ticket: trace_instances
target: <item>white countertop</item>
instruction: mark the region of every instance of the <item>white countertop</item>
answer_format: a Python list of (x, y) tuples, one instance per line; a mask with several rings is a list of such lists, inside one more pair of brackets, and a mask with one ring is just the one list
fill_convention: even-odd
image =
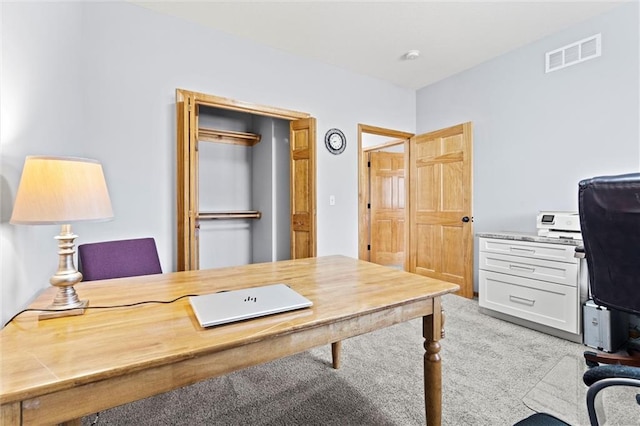
[(547, 237), (539, 236), (535, 233), (504, 231), (499, 231), (497, 232), (481, 232), (476, 234), (477, 237), (521, 241), (540, 242), (564, 245), (577, 246), (583, 246), (583, 240)]

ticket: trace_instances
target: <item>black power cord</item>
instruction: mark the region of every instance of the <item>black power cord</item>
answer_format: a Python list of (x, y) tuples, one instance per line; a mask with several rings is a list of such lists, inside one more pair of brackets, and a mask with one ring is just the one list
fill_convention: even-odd
[[(172, 300), (166, 301), (154, 301), (156, 300), (136, 302), (127, 304), (118, 305), (100, 306), (87, 306), (81, 309), (110, 309), (117, 308), (132, 307), (147, 304), (168, 304), (173, 303), (184, 298), (188, 297), (199, 296), (195, 294), (186, 294), (178, 297)], [(17, 313), (13, 316), (4, 324), (2, 328), (6, 327), (10, 323), (17, 317), (23, 313), (28, 312), (61, 312), (75, 310), (79, 308), (57, 309), (48, 309), (44, 308), (40, 309), (32, 308), (27, 308)]]
[[(137, 302), (126, 304), (119, 305), (101, 306), (88, 306), (82, 309), (108, 309), (117, 308), (132, 307), (147, 304), (170, 304), (187, 297), (199, 296), (195, 294), (186, 294), (178, 297), (172, 300), (166, 301), (145, 301)], [(23, 313), (32, 311), (41, 312), (60, 312), (73, 310), (79, 308), (59, 309), (61, 310), (51, 309), (39, 309), (27, 308), (17, 313), (13, 316), (4, 324), (2, 328), (5, 327), (17, 317)], [(89, 424), (92, 426), (98, 424), (100, 412), (96, 412), (94, 420)]]

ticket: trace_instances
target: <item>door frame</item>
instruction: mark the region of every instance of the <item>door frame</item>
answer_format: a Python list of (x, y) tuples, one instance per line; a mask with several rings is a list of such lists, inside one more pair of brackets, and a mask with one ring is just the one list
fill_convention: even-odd
[[(283, 119), (291, 122), (302, 119), (315, 119), (308, 113), (240, 101), (212, 95), (180, 89), (176, 89), (177, 137), (177, 228), (177, 271), (197, 269), (198, 262), (196, 258), (198, 251), (195, 245), (195, 228), (198, 214), (196, 197), (190, 197), (197, 187), (197, 183), (193, 165), (197, 160), (197, 136), (191, 127), (196, 121), (196, 112), (199, 105)], [(317, 240), (315, 223), (312, 230), (313, 245)], [(314, 166), (313, 171), (314, 188), (316, 179)], [(315, 199), (314, 202), (313, 220), (315, 221)]]
[[(367, 165), (367, 156), (370, 151), (382, 149), (386, 147), (404, 143), (405, 163), (405, 222), (405, 254), (404, 271), (411, 271), (411, 261), (412, 257), (411, 246), (413, 240), (410, 235), (411, 217), (411, 209), (414, 202), (411, 197), (412, 187), (411, 183), (412, 179), (410, 168), (411, 143), (416, 136), (415, 134), (361, 124), (358, 124), (358, 131), (358, 221), (358, 253), (359, 259), (370, 261), (369, 243), (370, 229), (368, 206), (370, 194), (369, 184), (369, 171)], [(362, 137), (364, 133), (375, 135), (402, 139), (391, 141), (365, 148), (362, 147)], [(473, 241), (471, 241), (471, 266), (466, 275), (466, 279), (470, 288), (461, 289), (458, 294), (471, 299), (474, 295), (473, 284)], [(471, 168), (470, 185), (470, 210), (468, 214), (471, 218), (471, 227), (473, 220), (473, 174)], [(472, 142), (472, 122), (459, 124), (468, 128), (468, 134)], [(446, 128), (429, 133), (435, 133), (450, 129)], [(471, 230), (471, 240), (474, 234)], [(471, 166), (474, 161), (471, 159)]]
[[(363, 124), (358, 124), (358, 255), (359, 259), (369, 261), (370, 257), (369, 245), (370, 225), (368, 208), (370, 192), (369, 172), (367, 164), (369, 152), (397, 145), (404, 144), (404, 158), (405, 180), (408, 181), (408, 160), (409, 140), (415, 134), (402, 131)], [(408, 240), (407, 236), (408, 230), (408, 208), (409, 198), (408, 185), (405, 185), (405, 224), (404, 228), (405, 236), (405, 260), (404, 269), (407, 270), (407, 257)], [(368, 147), (363, 148), (363, 134), (368, 134), (390, 138), (392, 140)]]

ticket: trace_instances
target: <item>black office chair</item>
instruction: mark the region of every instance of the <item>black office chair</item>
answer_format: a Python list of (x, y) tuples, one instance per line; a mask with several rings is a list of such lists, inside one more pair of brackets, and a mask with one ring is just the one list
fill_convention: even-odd
[[(587, 263), (591, 296), (596, 304), (612, 309), (640, 316), (640, 172), (615, 176), (605, 176), (586, 179), (579, 182), (579, 215), (584, 246), (583, 250)], [(583, 380), (589, 388), (587, 392), (587, 407), (591, 424), (595, 426), (599, 424), (595, 408), (595, 398), (600, 391), (611, 386), (623, 386), (640, 387), (640, 354), (628, 347), (627, 353), (617, 354), (600, 353), (589, 351), (584, 352), (586, 363), (590, 368), (583, 376)], [(537, 413), (516, 424), (520, 426), (531, 426), (536, 425), (559, 426), (568, 424), (553, 416), (543, 413)], [(636, 395), (636, 403), (640, 404), (640, 395)]]
[[(596, 177), (579, 182), (579, 210), (584, 249), (588, 269), (590, 294), (596, 305), (640, 316), (640, 173), (623, 175)], [(627, 354), (608, 354), (589, 351), (585, 352), (585, 358), (589, 366), (595, 366), (599, 364), (619, 364), (640, 367), (640, 353), (627, 346)]]

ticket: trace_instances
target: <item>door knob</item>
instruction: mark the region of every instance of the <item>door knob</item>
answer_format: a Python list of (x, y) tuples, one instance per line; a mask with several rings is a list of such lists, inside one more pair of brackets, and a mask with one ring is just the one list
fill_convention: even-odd
[(470, 218), (468, 216), (464, 216), (462, 219), (462, 222), (466, 223), (470, 221)]

